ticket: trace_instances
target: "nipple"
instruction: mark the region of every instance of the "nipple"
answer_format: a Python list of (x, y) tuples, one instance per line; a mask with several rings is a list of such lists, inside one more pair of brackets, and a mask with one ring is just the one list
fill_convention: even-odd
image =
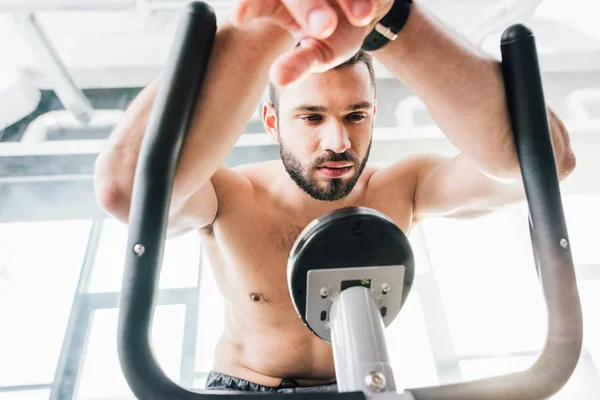
[(250, 295), (251, 300), (254, 302), (259, 302), (261, 298), (260, 294), (256, 292), (252, 292)]

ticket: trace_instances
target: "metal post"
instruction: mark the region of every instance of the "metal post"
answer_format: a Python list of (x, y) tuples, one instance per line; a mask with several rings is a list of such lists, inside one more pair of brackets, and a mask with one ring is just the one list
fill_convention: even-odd
[(364, 287), (352, 287), (341, 292), (339, 296), (332, 304), (330, 312), (330, 326), (337, 382), (339, 392), (363, 391), (369, 393), (396, 391), (396, 387), (392, 369), (389, 360), (385, 335), (385, 328), (380, 310), (372, 296), (370, 290)]
[(41, 25), (34, 14), (16, 14), (15, 17), (16, 24), (25, 39), (38, 59), (39, 63), (51, 79), (54, 85), (54, 90), (66, 109), (70, 110), (80, 122), (86, 123), (91, 119), (94, 109), (82, 91), (75, 83), (56, 51), (49, 40)]

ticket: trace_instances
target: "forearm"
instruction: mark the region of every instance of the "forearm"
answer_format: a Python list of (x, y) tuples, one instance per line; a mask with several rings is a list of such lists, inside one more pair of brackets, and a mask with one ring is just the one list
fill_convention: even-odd
[[(283, 30), (274, 26), (257, 23), (248, 28), (241, 29), (227, 24), (218, 28), (205, 78), (180, 156), (173, 185), (173, 199), (183, 199), (190, 195), (208, 181), (230, 152), (246, 127), (268, 82), (268, 70), (273, 60), (285, 50), (293, 47), (293, 38)], [(112, 186), (107, 190), (126, 198), (130, 195), (139, 151), (160, 81), (160, 76), (140, 93), (127, 110), (123, 119), (113, 132), (104, 151), (98, 158), (96, 174), (105, 178), (97, 178), (97, 182), (102, 181), (100, 185)]]
[[(396, 40), (374, 54), (393, 74), (403, 82), (424, 102), (435, 121), (456, 147), (470, 158), (481, 171), (489, 175), (507, 178), (516, 178), (520, 175), (506, 102), (500, 63), (450, 31), (415, 2), (408, 22)], [(561, 170), (563, 160), (570, 154), (567, 131), (556, 128), (563, 125), (552, 120), (557, 117), (551, 114), (551, 126), (557, 161)]]
[(214, 44), (210, 63), (185, 145), (180, 158), (176, 176), (178, 189), (173, 193), (192, 194), (202, 181), (207, 181), (224, 161), (247, 126), (256, 107), (269, 82), (269, 69), (273, 61), (285, 51), (294, 48), (295, 40), (283, 29), (262, 23), (249, 28), (242, 29), (229, 26), (220, 30)]

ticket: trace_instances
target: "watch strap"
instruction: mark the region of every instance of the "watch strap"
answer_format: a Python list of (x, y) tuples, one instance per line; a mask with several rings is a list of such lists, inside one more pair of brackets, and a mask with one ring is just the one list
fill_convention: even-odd
[(398, 34), (406, 24), (409, 16), (412, 4), (412, 0), (394, 0), (392, 7), (388, 13), (377, 23), (373, 31), (368, 34), (360, 48), (365, 51), (371, 51), (379, 49), (391, 41), (395, 40)]

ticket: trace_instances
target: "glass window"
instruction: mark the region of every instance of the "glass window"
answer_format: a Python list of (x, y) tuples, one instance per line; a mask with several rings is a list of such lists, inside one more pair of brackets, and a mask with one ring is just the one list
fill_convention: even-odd
[(0, 281), (4, 282), (0, 286), (0, 386), (26, 385), (52, 382), (59, 357), (81, 268), (84, 258), (92, 221), (82, 220), (68, 221), (28, 222), (0, 224)]
[(223, 331), (224, 325), (224, 300), (216, 284), (210, 264), (203, 251), (199, 307), (197, 339), (196, 360), (196, 372), (207, 372), (213, 369), (214, 353), (218, 341)]
[[(594, 195), (587, 194), (583, 195), (575, 195), (563, 196), (562, 200), (564, 213), (569, 235), (574, 263), (579, 265), (600, 264), (600, 251), (597, 246), (596, 231), (600, 223), (600, 210), (597, 205), (600, 204), (600, 195)], [(522, 205), (521, 218), (526, 222), (528, 217), (528, 210), (526, 205)]]
[(409, 388), (432, 386), (439, 384), (435, 362), (431, 349), (418, 292), (411, 292), (403, 308), (398, 316), (386, 330), (388, 352), (395, 376), (396, 386), (398, 390)]
[(506, 357), (466, 360), (460, 361), (459, 364), (463, 378), (466, 381), (508, 374), (514, 372), (522, 371), (528, 369), (536, 360), (538, 356), (520, 356), (518, 357)]
[(534, 266), (528, 228), (521, 216), (521, 207), (509, 207), (502, 211), (472, 220), (433, 219), (422, 222), (433, 271), (435, 275), (456, 351), (459, 356), (471, 355), (502, 354), (540, 349), (545, 339), (546, 316), (541, 289)]
[(579, 282), (580, 299), (581, 299), (584, 323), (584, 344), (590, 354), (594, 364), (600, 370), (600, 321), (599, 317), (600, 294), (600, 281), (594, 280), (595, 281)]
[[(123, 272), (128, 234), (128, 227), (117, 220), (111, 218), (104, 221), (102, 232), (91, 277), (89, 291), (93, 293), (110, 292), (117, 292), (121, 290)], [(160, 281), (159, 285), (160, 289), (173, 288), (195, 287), (197, 283), (198, 271), (201, 243), (198, 234), (194, 232), (189, 233), (166, 241)]]
[(600, 264), (600, 249), (598, 246), (598, 228), (600, 225), (600, 210), (598, 206), (600, 203), (600, 195), (583, 195), (579, 196), (568, 196), (563, 199), (563, 206), (569, 234), (574, 263), (577, 264)]
[(0, 400), (48, 400), (50, 396), (50, 389), (43, 389), (41, 390), (33, 390), (10, 392), (0, 392)]
[(415, 274), (423, 274), (428, 272), (431, 270), (429, 258), (425, 241), (423, 232), (422, 225), (417, 225), (417, 227), (412, 231), (408, 237), (410, 243), (412, 248), (415, 261)]
[[(123, 376), (118, 357), (117, 346), (118, 309), (103, 309), (94, 312), (88, 339), (86, 352), (77, 387), (76, 399), (107, 399), (122, 396), (133, 396)], [(185, 305), (172, 305), (156, 307), (152, 333), (152, 339), (156, 357), (161, 367), (170, 378), (176, 382), (179, 381), (182, 352), (185, 311)]]

